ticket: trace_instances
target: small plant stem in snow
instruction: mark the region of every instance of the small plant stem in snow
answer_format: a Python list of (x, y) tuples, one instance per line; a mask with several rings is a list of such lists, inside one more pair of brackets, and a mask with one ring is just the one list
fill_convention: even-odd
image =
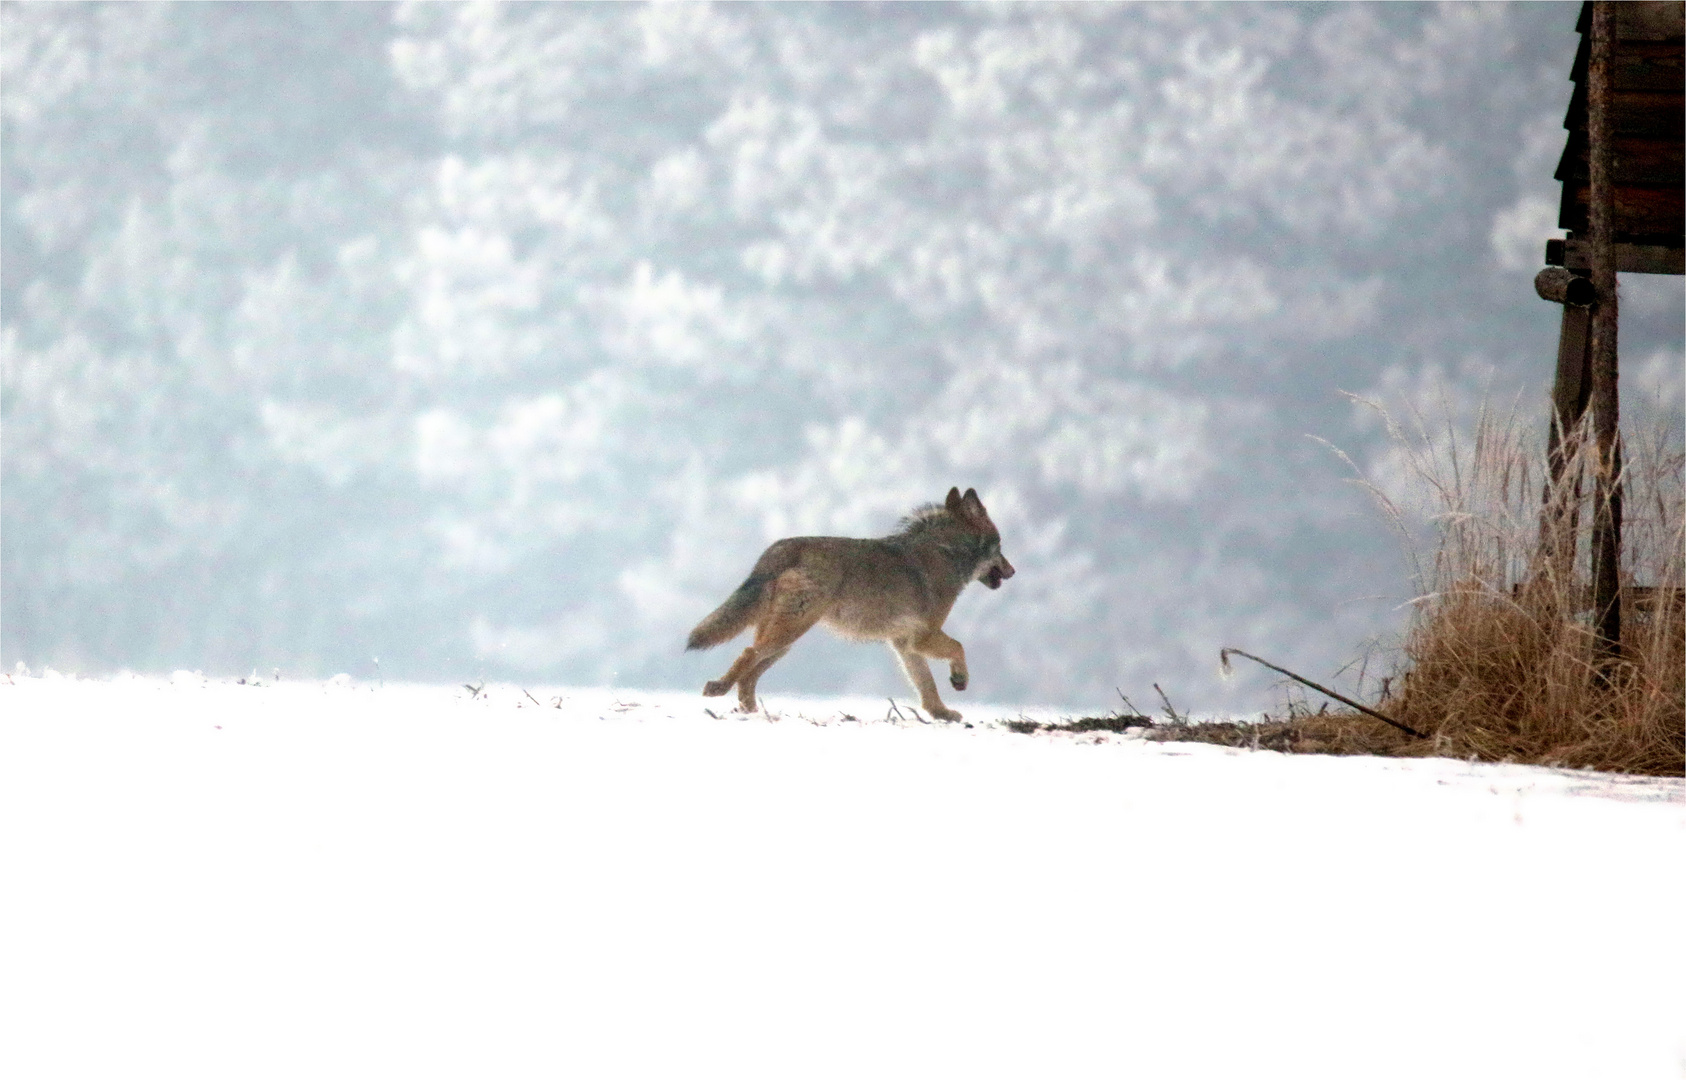
[(1229, 654), (1241, 655), (1322, 693), (1365, 714), (1381, 720), (1388, 724), (1417, 738), (1428, 738), (1424, 734), (1381, 713), (1303, 677), (1242, 650), (1227, 647), (1220, 650), (1221, 663), (1227, 668)]

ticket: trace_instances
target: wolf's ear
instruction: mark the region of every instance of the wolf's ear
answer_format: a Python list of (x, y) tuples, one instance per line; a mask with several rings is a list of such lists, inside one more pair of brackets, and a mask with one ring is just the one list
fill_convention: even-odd
[(945, 501), (945, 508), (952, 513), (958, 514), (962, 512), (962, 497), (957, 487), (951, 487)]
[(964, 495), (949, 491), (949, 510), (957, 517), (979, 531), (988, 531), (990, 527), (990, 512), (983, 510), (983, 499), (978, 499), (978, 489), (969, 486)]

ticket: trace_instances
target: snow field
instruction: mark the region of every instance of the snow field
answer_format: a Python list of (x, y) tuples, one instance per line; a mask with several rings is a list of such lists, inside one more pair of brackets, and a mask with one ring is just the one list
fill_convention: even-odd
[(728, 703), (688, 694), (529, 688), (464, 689), (290, 682), (258, 687), (178, 679), (0, 679), (0, 1066), (10, 1077), (625, 1076), (1675, 1077), (1686, 1060), (1685, 948), (1675, 927), (1686, 881), (1686, 784), (1519, 767), (1303, 757), (1174, 744), (1013, 735), (985, 722), (1019, 712), (957, 703), (976, 727), (885, 723), (883, 702), (770, 699), (777, 720), (732, 718)]

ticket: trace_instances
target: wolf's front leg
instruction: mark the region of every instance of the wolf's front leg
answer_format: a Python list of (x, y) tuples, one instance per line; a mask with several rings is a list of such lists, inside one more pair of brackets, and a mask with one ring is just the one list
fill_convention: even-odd
[(938, 629), (926, 633), (913, 643), (916, 651), (926, 657), (948, 661), (950, 665), (950, 683), (956, 691), (964, 691), (968, 684), (968, 672), (964, 649), (960, 642)]
[(963, 718), (960, 713), (947, 707), (942, 703), (928, 663), (918, 653), (910, 642), (894, 642), (893, 646), (905, 673), (919, 695), (922, 708), (936, 718), (947, 721), (957, 721)]

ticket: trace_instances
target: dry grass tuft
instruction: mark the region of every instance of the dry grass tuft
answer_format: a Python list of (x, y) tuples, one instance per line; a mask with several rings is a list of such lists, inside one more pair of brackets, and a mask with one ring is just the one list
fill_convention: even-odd
[(1431, 562), (1417, 566), (1421, 593), (1403, 646), (1397, 699), (1387, 704), (1390, 715), (1431, 735), (1425, 747), (1404, 751), (1679, 776), (1686, 767), (1686, 615), (1680, 600), (1683, 581), (1683, 456), (1676, 433), (1665, 429), (1626, 442), (1621, 659), (1601, 672), (1595, 661), (1587, 529), (1592, 519), (1591, 440), (1584, 426), (1567, 434), (1567, 464), (1550, 506), (1543, 506), (1543, 455), (1512, 419), (1500, 424), (1484, 410), (1477, 424), (1474, 452), (1460, 459), (1453, 440), (1433, 450), (1421, 436), (1409, 444), (1411, 469), (1430, 496), (1438, 541)]
[[(1585, 425), (1565, 436), (1567, 464), (1549, 507), (1543, 505), (1544, 455), (1538, 438), (1483, 409), (1468, 454), (1451, 432), (1432, 439), (1420, 419), (1409, 437), (1387, 418), (1400, 457), (1424, 502), (1437, 539), (1430, 559), (1415, 565), (1419, 592), (1394, 681), (1400, 691), (1381, 706), (1389, 715), (1432, 736), (1427, 740), (1408, 740), (1394, 752), (1528, 762), (1660, 775), (1681, 775), (1686, 762), (1686, 606), (1681, 603), (1685, 458), (1676, 432), (1659, 428), (1644, 439), (1625, 438), (1622, 658), (1603, 672), (1595, 664), (1587, 528), (1592, 519), (1591, 441)], [(1385, 514), (1407, 534), (1404, 512), (1372, 486)]]
[[(1291, 707), (1287, 718), (1256, 724), (1211, 724), (1156, 728), (1148, 737), (1304, 752), (1454, 757), (1578, 767), (1654, 775), (1681, 775), (1686, 769), (1686, 604), (1683, 600), (1683, 476), (1686, 466), (1678, 432), (1661, 427), (1642, 440), (1628, 433), (1625, 441), (1622, 656), (1602, 672), (1596, 665), (1590, 594), (1591, 455), (1586, 427), (1566, 434), (1567, 463), (1550, 507), (1542, 507), (1545, 441), (1482, 409), (1470, 452), (1449, 428), (1431, 436), (1420, 417), (1409, 434), (1384, 413), (1406, 484), (1418, 493), (1421, 505), (1403, 509), (1372, 483), (1364, 482), (1408, 544), (1419, 593), (1394, 672), (1383, 684), (1377, 709), (1430, 737), (1417, 740), (1357, 712), (1317, 714)], [(1433, 526), (1430, 558), (1418, 558), (1409, 524), (1414, 517)]]
[(1623, 657), (1604, 684), (1593, 666), (1593, 633), (1582, 615), (1564, 618), (1565, 603), (1553, 594), (1498, 597), (1477, 578), (1436, 596), (1406, 639), (1406, 687), (1392, 712), (1405, 722), (1432, 734), (1430, 753), (1575, 766), (1658, 775), (1682, 775), (1683, 665), (1681, 608), (1643, 616), (1630, 601), (1624, 604)]

